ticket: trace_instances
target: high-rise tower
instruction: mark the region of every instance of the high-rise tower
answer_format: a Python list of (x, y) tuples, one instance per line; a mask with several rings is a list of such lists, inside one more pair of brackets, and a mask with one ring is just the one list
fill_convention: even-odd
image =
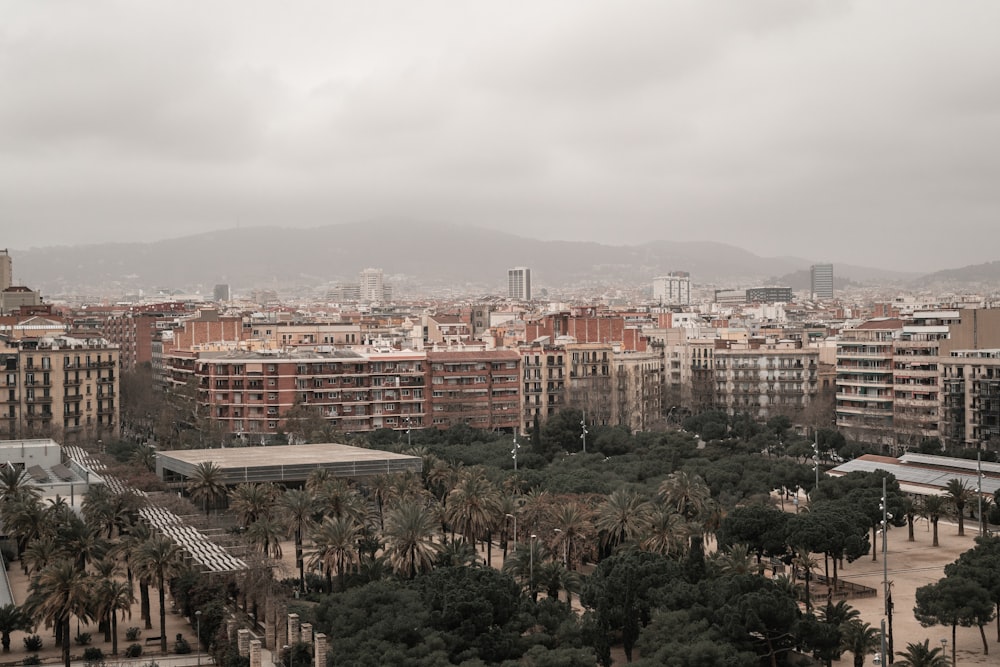
[(516, 267), (508, 270), (508, 296), (509, 298), (527, 301), (531, 299), (531, 282), (530, 269), (526, 267)]
[(813, 299), (833, 299), (833, 264), (817, 264), (811, 266), (811, 293)]

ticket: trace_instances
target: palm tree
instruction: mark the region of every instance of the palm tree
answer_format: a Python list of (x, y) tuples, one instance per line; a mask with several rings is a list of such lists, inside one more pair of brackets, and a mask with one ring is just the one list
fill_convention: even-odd
[(316, 548), (310, 554), (309, 566), (312, 568), (321, 565), (329, 586), (332, 590), (332, 574), (336, 571), (340, 584), (341, 591), (346, 589), (345, 575), (348, 568), (359, 564), (360, 560), (357, 548), (361, 532), (359, 527), (350, 517), (328, 517), (312, 530), (311, 538)]
[(549, 558), (550, 553), (545, 544), (533, 535), (529, 540), (506, 560), (502, 568), (503, 572), (508, 574), (521, 582), (533, 601), (537, 600), (540, 577), (540, 568)]
[(944, 497), (935, 495), (928, 495), (923, 497), (920, 508), (920, 513), (929, 520), (933, 529), (933, 535), (932, 546), (939, 547), (938, 530), (938, 522), (941, 516), (945, 514), (947, 510), (947, 502)]
[(135, 566), (138, 571), (154, 582), (158, 589), (160, 612), (160, 627), (161, 651), (165, 654), (167, 650), (166, 620), (165, 596), (167, 583), (180, 572), (182, 565), (182, 552), (176, 543), (164, 535), (156, 535), (142, 544), (137, 552)]
[(11, 499), (20, 497), (24, 494), (34, 495), (37, 499), (41, 494), (40, 489), (33, 484), (31, 478), (25, 470), (14, 465), (8, 464), (0, 465), (0, 502), (4, 503)]
[(300, 489), (289, 489), (279, 499), (278, 503), (279, 509), (287, 527), (294, 535), (296, 565), (299, 573), (299, 589), (305, 592), (304, 573), (303, 544), (304, 532), (314, 523), (312, 518), (314, 505), (312, 496), (308, 491)]
[(793, 560), (793, 564), (798, 568), (804, 569), (805, 575), (805, 594), (806, 612), (811, 614), (811, 576), (812, 572), (818, 565), (818, 561), (809, 553), (807, 549), (801, 548), (795, 550), (797, 555)]
[(100, 581), (96, 593), (99, 601), (98, 612), (109, 624), (108, 629), (112, 643), (112, 651), (113, 655), (118, 655), (118, 638), (117, 631), (118, 613), (122, 612), (122, 618), (131, 618), (131, 608), (135, 601), (135, 597), (132, 586), (126, 581), (111, 578)]
[(156, 458), (155, 450), (147, 444), (143, 444), (136, 448), (132, 453), (129, 459), (129, 464), (135, 467), (143, 469), (149, 472), (155, 472)]
[(72, 560), (61, 560), (49, 565), (41, 571), (31, 585), (27, 606), (38, 619), (57, 627), (57, 636), (61, 638), (63, 663), (65, 667), (70, 667), (70, 618), (75, 615), (82, 620), (88, 621), (92, 619), (90, 604), (92, 598), (91, 583), (85, 572), (78, 569)]
[(645, 551), (666, 555), (683, 551), (690, 535), (687, 522), (670, 506), (661, 505), (654, 508), (649, 516), (646, 529), (640, 542), (640, 548)]
[(22, 563), (29, 573), (38, 572), (45, 568), (48, 564), (60, 559), (66, 550), (57, 542), (55, 537), (51, 535), (43, 535), (32, 542), (26, 549), (22, 557)]
[(659, 486), (658, 493), (664, 502), (671, 506), (689, 522), (697, 518), (703, 514), (711, 498), (710, 490), (701, 477), (681, 471), (670, 474)]
[(223, 469), (212, 461), (206, 461), (198, 464), (194, 469), (191, 476), (187, 481), (186, 488), (192, 499), (198, 502), (202, 502), (207, 516), (210, 514), (210, 510), (218, 500), (227, 497), (227, 488), (223, 480)]
[(141, 546), (153, 536), (148, 524), (140, 522), (131, 526), (128, 533), (122, 538), (116, 546), (115, 551), (122, 556), (125, 562), (128, 580), (130, 587), (137, 575), (139, 580), (140, 606), (140, 617), (144, 622), (144, 626), (147, 630), (152, 628), (149, 592), (149, 579), (140, 572), (137, 572), (136, 564)]
[(491, 556), (491, 533), (494, 527), (498, 525), (501, 505), (499, 490), (477, 470), (470, 470), (461, 476), (456, 486), (449, 492), (446, 513), (446, 517), (453, 529), (463, 536), (463, 540), (474, 547), (477, 541), (483, 538), (487, 543), (487, 563)]
[(862, 621), (856, 619), (848, 622), (842, 628), (842, 646), (844, 650), (851, 651), (854, 657), (853, 663), (855, 667), (863, 667), (866, 655), (881, 647), (881, 635), (879, 630)]
[(568, 570), (574, 569), (578, 549), (590, 540), (595, 530), (590, 518), (590, 511), (578, 502), (569, 502), (558, 506), (551, 518), (551, 524), (556, 533), (556, 538), (553, 546), (557, 550), (561, 548), (564, 562)]
[(954, 506), (956, 515), (958, 520), (958, 536), (964, 536), (964, 509), (966, 505), (971, 499), (972, 491), (966, 484), (964, 480), (954, 478), (948, 481), (944, 489), (948, 501)]
[(278, 491), (273, 483), (241, 483), (229, 491), (229, 507), (236, 515), (240, 526), (245, 527), (250, 525), (262, 516), (269, 514), (277, 497)]
[(936, 647), (931, 648), (929, 639), (925, 639), (923, 643), (907, 643), (907, 651), (899, 651), (895, 654), (903, 659), (895, 662), (896, 667), (946, 667), (950, 664), (943, 647)]
[(758, 569), (756, 565), (754, 555), (746, 544), (734, 544), (726, 552), (717, 552), (716, 557), (716, 562), (721, 572), (731, 575), (735, 574), (744, 575), (756, 573)]
[(29, 543), (37, 539), (48, 526), (45, 520), (45, 512), (41, 502), (38, 497), (30, 493), (22, 493), (15, 496), (8, 496), (0, 506), (0, 518), (9, 536), (17, 542), (17, 553), (19, 558), (23, 555)]
[(844, 600), (841, 600), (834, 604), (830, 600), (824, 608), (820, 610), (820, 619), (824, 622), (836, 625), (841, 626), (849, 622), (860, 618), (860, 612)]
[(287, 533), (284, 524), (276, 518), (264, 515), (248, 527), (246, 533), (246, 538), (266, 557), (277, 559), (282, 558), (281, 537)]
[(431, 569), (436, 555), (441, 549), (441, 545), (432, 541), (437, 531), (435, 514), (426, 507), (413, 504), (403, 504), (387, 513), (385, 534), (386, 546), (385, 552), (392, 568), (399, 575), (412, 578), (418, 573)]
[(594, 523), (595, 527), (601, 534), (601, 540), (602, 546), (612, 548), (626, 542), (636, 541), (647, 527), (652, 507), (649, 502), (642, 498), (638, 493), (624, 489), (616, 489), (598, 509), (597, 515)]
[(8, 603), (0, 608), (0, 636), (2, 636), (2, 647), (3, 653), (8, 653), (10, 649), (11, 633), (15, 631), (30, 630), (32, 626), (31, 620), (25, 612), (18, 606), (12, 603)]
[(93, 528), (74, 515), (70, 515), (68, 521), (57, 529), (57, 539), (69, 553), (75, 556), (78, 566), (81, 570), (85, 570), (89, 562), (101, 559), (108, 551), (108, 543), (100, 537)]

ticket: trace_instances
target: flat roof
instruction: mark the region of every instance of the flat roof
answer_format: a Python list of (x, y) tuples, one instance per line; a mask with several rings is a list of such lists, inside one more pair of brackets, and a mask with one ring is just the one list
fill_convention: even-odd
[(421, 472), (422, 458), (380, 450), (361, 448), (335, 443), (320, 444), (159, 451), (156, 455), (156, 472), (163, 480), (168, 471), (186, 478), (190, 477), (197, 465), (212, 462), (221, 468), (223, 481), (227, 484), (268, 481), (304, 481), (314, 469), (327, 469), (333, 476), (348, 477), (360, 477), (408, 471)]

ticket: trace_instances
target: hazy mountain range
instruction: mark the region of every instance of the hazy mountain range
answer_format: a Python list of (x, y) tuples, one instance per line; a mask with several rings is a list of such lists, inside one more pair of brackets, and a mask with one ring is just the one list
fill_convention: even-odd
[[(393, 221), (333, 225), (308, 229), (269, 227), (234, 229), (146, 243), (111, 243), (12, 250), (16, 282), (42, 290), (43, 295), (71, 293), (100, 288), (133, 292), (139, 289), (210, 290), (215, 283), (230, 283), (235, 289), (356, 281), (358, 272), (367, 267), (382, 268), (394, 282), (414, 280), (426, 285), (493, 286), (505, 284), (507, 268), (528, 265), (538, 288), (589, 284), (632, 285), (649, 283), (652, 278), (677, 269), (690, 272), (694, 283), (724, 287), (751, 282), (787, 285), (799, 290), (808, 286), (808, 268), (815, 260), (793, 257), (763, 257), (725, 243), (660, 241), (618, 246), (568, 240), (540, 241), (502, 232), (464, 226)], [(925, 275), (836, 263), (835, 276), (858, 283), (928, 284), (932, 282), (962, 282), (964, 275), (975, 281), (1000, 281), (1000, 262)]]

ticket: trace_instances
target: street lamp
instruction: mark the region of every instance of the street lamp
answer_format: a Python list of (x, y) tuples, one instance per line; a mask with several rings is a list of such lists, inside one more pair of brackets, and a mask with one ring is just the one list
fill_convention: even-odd
[(514, 471), (517, 472), (517, 460), (518, 450), (520, 449), (520, 445), (518, 442), (516, 432), (513, 439), (513, 447), (511, 451), (513, 462)]
[(411, 418), (408, 416), (403, 419), (406, 425), (407, 443), (408, 449), (411, 448)]
[(197, 665), (201, 666), (201, 651), (200, 628), (200, 619), (202, 614), (201, 610), (195, 611), (196, 623), (197, 630), (196, 631), (197, 655)]
[(517, 545), (517, 519), (516, 515), (509, 513), (505, 515), (508, 518), (513, 519), (513, 552), (516, 553)]
[(982, 490), (983, 474), (981, 464), (981, 453), (977, 450), (977, 486), (978, 508), (979, 530), (979, 535), (983, 537), (984, 533), (983, 505)]
[[(568, 567), (568, 539), (564, 539), (564, 548), (563, 561), (564, 567)], [(561, 535), (562, 530), (558, 528), (553, 528), (554, 532)]]
[(292, 663), (292, 655), (291, 646), (286, 644), (282, 647), (283, 651), (287, 657), (288, 663), (288, 667), (291, 667)]
[(813, 449), (814, 453), (813, 457), (815, 477), (815, 488), (818, 488), (819, 480), (819, 464), (820, 460), (819, 456), (818, 437), (818, 431), (814, 437)]
[(585, 410), (582, 414), (583, 417), (580, 423), (582, 430), (581, 438), (582, 440), (582, 449), (583, 453), (586, 453), (586, 438), (588, 431), (586, 425)]
[[(945, 659), (947, 659), (947, 646), (948, 642), (947, 638), (941, 638), (942, 649)], [(951, 662), (952, 665), (954, 665), (954, 658)]]

